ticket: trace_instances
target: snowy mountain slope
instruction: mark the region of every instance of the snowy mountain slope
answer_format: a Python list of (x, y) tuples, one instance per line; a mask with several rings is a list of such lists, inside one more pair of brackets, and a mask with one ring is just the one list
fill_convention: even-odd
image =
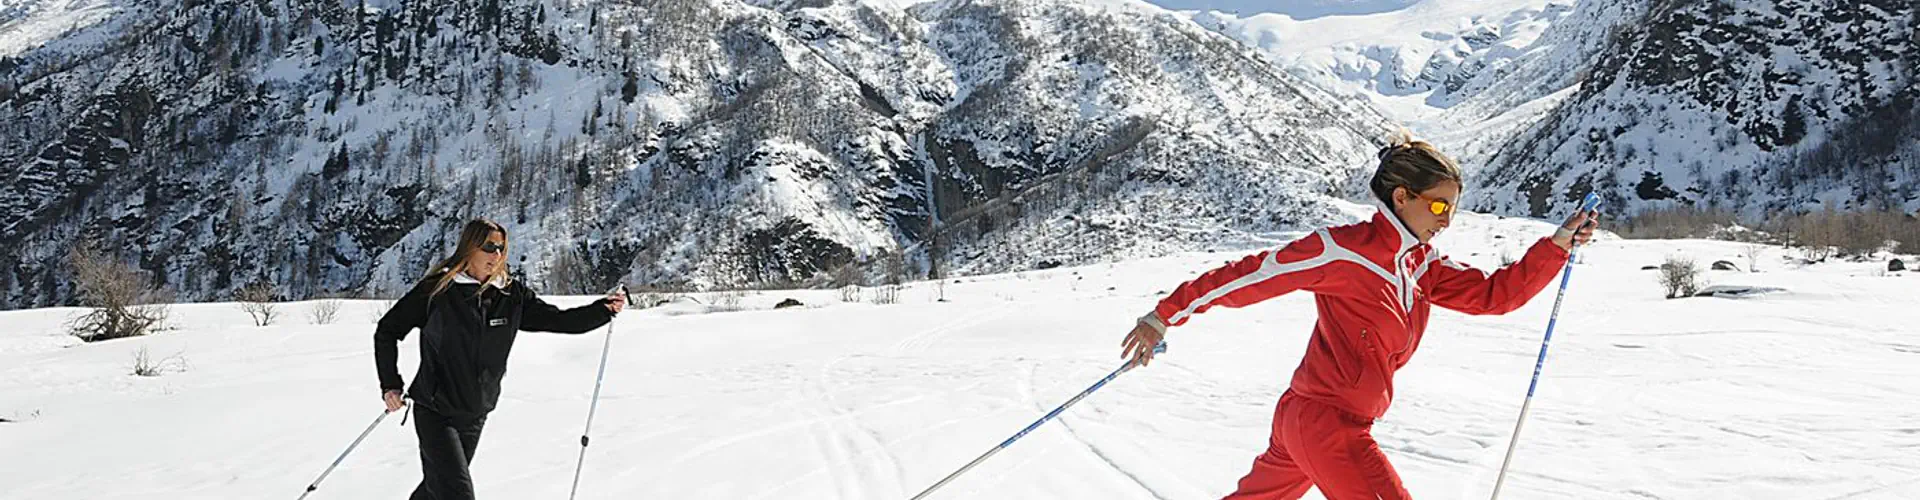
[[(94, 241), (147, 269), (188, 299), (216, 299), (252, 281), (269, 282), (285, 297), (389, 291), (416, 275), (449, 244), (444, 238), (467, 216), (488, 216), (506, 223), (514, 237), (512, 262), (542, 289), (583, 292), (614, 282), (709, 286), (816, 279), (839, 266), (906, 254), (917, 266), (989, 271), (1032, 267), (1038, 256), (998, 248), (993, 241), (1054, 237), (1077, 242), (1095, 228), (1056, 233), (1050, 220), (1112, 213), (1140, 198), (1158, 196), (1184, 206), (1151, 209), (1139, 216), (1158, 220), (1199, 201), (1263, 196), (1211, 215), (1229, 223), (1272, 229), (1324, 221), (1328, 211), (1313, 208), (1375, 148), (1385, 120), (1363, 103), (1348, 103), (1267, 65), (1230, 41), (1148, 4), (1010, 0), (914, 2), (756, 2), (689, 0), (649, 3), (439, 0), (346, 7), (333, 2), (212, 0), (165, 12), (130, 10), (25, 54), (0, 77), (0, 182), (0, 240), (19, 251), (0, 258), (0, 286), (13, 306), (59, 303), (72, 294), (58, 261), (75, 242)], [(1069, 256), (1083, 262), (1134, 246), (1123, 237)], [(102, 40), (99, 51), (62, 48), (63, 40)], [(1187, 249), (1211, 244), (1195, 240), (1170, 243)]]
[[(1920, 162), (1910, 146), (1920, 135), (1911, 125), (1919, 112), (1920, 85), (1915, 69), (1920, 63), (1920, 11), (1910, 2), (1798, 1), (1659, 4), (1615, 38), (1585, 79), (1587, 83), (1535, 128), (1504, 146), (1482, 175), (1492, 187), (1476, 199), (1479, 206), (1497, 210), (1547, 214), (1589, 191), (1601, 192), (1625, 212), (1676, 205), (1717, 205), (1749, 215), (1820, 207), (1920, 209)], [(1526, 192), (1524, 199), (1497, 193)]]
[[(1472, 176), (1510, 139), (1525, 132), (1570, 94), (1607, 48), (1612, 32), (1640, 17), (1648, 3), (1635, 0), (1426, 0), (1377, 4), (1378, 8), (1331, 16), (1292, 15), (1286, 5), (1254, 9), (1267, 13), (1243, 15), (1201, 10), (1187, 13), (1200, 23), (1258, 49), (1294, 74), (1346, 94), (1349, 99), (1372, 102), (1394, 119), (1458, 159)], [(1347, 184), (1359, 187), (1364, 178)]]
[(109, 19), (133, 3), (116, 0), (10, 0), (0, 4), (0, 58), (16, 57), (27, 51), (55, 41), (71, 43), (70, 36), (81, 30), (95, 27), (99, 23)]
[[(747, 312), (717, 311), (689, 301), (623, 314), (613, 325), (612, 353), (580, 489), (581, 498), (907, 498), (1117, 367), (1117, 342), (1126, 327), (1169, 288), (1242, 253), (1185, 254), (1108, 264), (947, 280), (942, 303), (932, 282), (911, 283), (896, 306), (840, 303), (831, 291), (768, 291), (746, 298)], [(1715, 283), (1781, 287), (1787, 291), (1747, 298), (1664, 300), (1645, 266), (1671, 256), (1740, 261), (1741, 247), (1727, 242), (1602, 239), (1576, 268), (1505, 494), (1515, 498), (1565, 499), (1910, 498), (1920, 494), (1920, 469), (1912, 461), (1920, 403), (1910, 396), (1920, 350), (1909, 325), (1914, 273), (1874, 276), (1881, 263), (1785, 264), (1786, 249), (1767, 249), (1759, 273), (1712, 272)], [(177, 306), (173, 330), (148, 337), (82, 345), (59, 332), (70, 308), (0, 312), (0, 425), (0, 449), (32, 451), (0, 454), (0, 497), (23, 500), (293, 497), (379, 412), (366, 338), (377, 303), (353, 300), (333, 325), (306, 325), (307, 303), (286, 304), (288, 324), (254, 328), (232, 303)], [(941, 498), (1219, 498), (1265, 444), (1274, 403), (1305, 346), (1314, 313), (1310, 296), (1296, 295), (1243, 309), (1216, 309), (1171, 333), (1169, 354), (1122, 377), (948, 486)], [(1438, 310), (1418, 357), (1400, 373), (1396, 403), (1374, 434), (1418, 498), (1485, 498), (1503, 455), (1553, 301), (1551, 290), (1509, 316), (1477, 317)], [(489, 497), (536, 498), (566, 494), (601, 348), (602, 329), (584, 336), (524, 335), (474, 465), (478, 490)], [(310, 497), (316, 500), (403, 495), (419, 478), (412, 432), (389, 419)], [(1489, 266), (1549, 230), (1545, 222), (1464, 214), (1438, 248), (1474, 265)], [(126, 374), (131, 357), (143, 347), (157, 358), (180, 354), (187, 368), (149, 379)], [(805, 300), (807, 308), (770, 310), (786, 296)], [(1344, 217), (1361, 217), (1365, 207), (1334, 203)], [(415, 363), (411, 339), (402, 348), (403, 368)], [(583, 304), (592, 297), (558, 297), (560, 305)]]
[[(1646, 3), (1626, 0), (1543, 1), (1537, 0), (1424, 0), (1394, 7), (1346, 15), (1305, 17), (1288, 14), (1286, 6), (1269, 13), (1242, 15), (1205, 11), (1187, 13), (1199, 23), (1256, 48), (1292, 73), (1344, 94), (1348, 100), (1368, 102), (1461, 162), (1470, 177), (1476, 177), (1481, 169), (1510, 139), (1528, 131), (1576, 90), (1582, 76), (1596, 63), (1616, 27), (1638, 18)], [(1349, 197), (1362, 195), (1368, 172), (1356, 171), (1345, 183)]]
[(1471, 1), (1467, 0), (1427, 0), (1389, 11), (1359, 15), (1298, 19), (1282, 14), (1268, 13), (1242, 17), (1210, 12), (1194, 14), (1196, 21), (1227, 33), (1252, 46), (1259, 47), (1290, 68), (1323, 82), (1376, 94), (1402, 119), (1416, 119), (1450, 107), (1503, 77), (1507, 66), (1527, 51), (1545, 48), (1536, 44), (1543, 32), (1573, 11), (1573, 3), (1536, 0)]

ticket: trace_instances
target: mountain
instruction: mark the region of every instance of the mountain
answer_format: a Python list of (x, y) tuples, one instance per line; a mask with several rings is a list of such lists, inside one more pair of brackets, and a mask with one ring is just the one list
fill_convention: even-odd
[(1196, 22), (1251, 46), (1292, 73), (1355, 100), (1369, 102), (1425, 140), (1436, 143), (1472, 173), (1508, 139), (1533, 124), (1565, 98), (1577, 79), (1598, 57), (1614, 27), (1636, 16), (1645, 2), (1613, 0), (1422, 0), (1367, 4), (1375, 7), (1342, 15), (1323, 15), (1280, 6), (1269, 12), (1239, 14), (1215, 11), (1186, 11)]
[[(1619, 216), (1678, 206), (1726, 208), (1753, 220), (1778, 211), (1802, 211), (1832, 205), (1843, 210), (1920, 210), (1920, 167), (1916, 167), (1913, 99), (1919, 37), (1912, 2), (1836, 1), (1753, 2), (1726, 0), (1651, 2), (1636, 0), (1425, 0), (1349, 15), (1300, 17), (1284, 12), (1241, 15), (1207, 11), (1187, 12), (1195, 21), (1256, 48), (1290, 72), (1354, 98), (1368, 100), (1463, 162), (1469, 176), (1468, 205), (1477, 210), (1542, 216), (1560, 213), (1587, 191), (1601, 191)], [(1364, 172), (1347, 183), (1358, 186)]]
[(1760, 1), (1657, 2), (1618, 32), (1572, 94), (1528, 132), (1506, 143), (1480, 175), (1488, 188), (1474, 202), (1489, 210), (1535, 214), (1558, 213), (1588, 191), (1600, 192), (1621, 214), (1675, 206), (1717, 206), (1752, 217), (1817, 208), (1920, 210), (1920, 118), (1920, 8), (1907, 1), (1800, 0)]
[(884, 275), (1015, 270), (1233, 243), (1245, 244), (1340, 218), (1327, 204), (1377, 147), (1388, 121), (1376, 111), (1287, 73), (1242, 46), (1183, 17), (1143, 3), (1048, 0), (949, 0), (931, 3), (841, 0), (608, 2), (511, 0), (193, 0), (164, 8), (136, 2), (48, 0), (7, 9), (0, 50), (0, 227), (0, 290), (9, 308), (67, 303), (74, 293), (62, 259), (75, 244), (95, 245), (136, 264), (188, 300), (223, 299), (247, 283), (268, 283), (283, 298), (338, 294), (392, 295), (451, 247), (449, 237), (468, 217), (487, 216), (507, 225), (514, 270), (543, 290), (585, 294), (615, 282), (693, 288), (884, 279)]

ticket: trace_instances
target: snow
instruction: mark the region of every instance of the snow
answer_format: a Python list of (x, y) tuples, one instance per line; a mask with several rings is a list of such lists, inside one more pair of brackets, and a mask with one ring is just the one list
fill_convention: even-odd
[[(611, 326), (613, 350), (581, 486), (581, 498), (906, 498), (973, 458), (1116, 367), (1120, 337), (1138, 315), (1179, 282), (1247, 252), (1237, 249), (909, 285), (898, 304), (841, 303), (833, 290), (755, 292), (731, 308), (710, 294), (624, 314)], [(1920, 400), (1910, 397), (1920, 366), (1910, 313), (1920, 307), (1913, 274), (1875, 272), (1884, 262), (1788, 266), (1784, 248), (1762, 252), (1760, 272), (1708, 272), (1713, 284), (1782, 289), (1748, 297), (1664, 300), (1647, 266), (1671, 256), (1745, 263), (1740, 244), (1717, 242), (1606, 239), (1582, 251), (1506, 491), (1510, 498), (1913, 498), (1920, 495)], [(378, 413), (368, 338), (381, 303), (348, 300), (334, 325), (308, 325), (312, 302), (283, 304), (283, 324), (256, 328), (234, 304), (182, 304), (173, 309), (172, 330), (141, 338), (82, 345), (60, 331), (75, 309), (0, 311), (0, 419), (0, 496), (11, 500), (294, 497)], [(1170, 333), (1170, 351), (1149, 367), (1129, 373), (953, 483), (934, 498), (1215, 498), (1228, 492), (1266, 442), (1273, 404), (1302, 352), (1314, 317), (1311, 297), (1300, 293), (1239, 310), (1215, 309)], [(1551, 289), (1508, 316), (1473, 317), (1437, 310), (1422, 352), (1399, 376), (1398, 400), (1374, 433), (1418, 498), (1486, 498), (1503, 455), (1554, 299)], [(489, 498), (557, 498), (568, 489), (604, 329), (582, 336), (523, 334), (474, 466), (478, 491)], [(389, 418), (310, 499), (398, 497), (420, 477), (412, 433)], [(1521, 250), (1551, 226), (1539, 221), (1464, 214), (1438, 247), (1483, 269)], [(128, 375), (130, 357), (141, 350), (185, 359), (185, 369), (150, 378)], [(412, 375), (417, 338), (402, 343), (402, 373)], [(772, 311), (773, 302), (798, 297), (807, 307)], [(1367, 209), (1342, 203), (1336, 211), (1357, 220)], [(564, 307), (593, 297), (549, 297)]]

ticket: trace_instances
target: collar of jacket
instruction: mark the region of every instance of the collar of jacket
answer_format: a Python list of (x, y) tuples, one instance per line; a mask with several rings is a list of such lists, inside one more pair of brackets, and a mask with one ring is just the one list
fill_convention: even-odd
[[(454, 276), (454, 282), (460, 284), (472, 284), (477, 285), (482, 284), (482, 282), (466, 273), (462, 272)], [(497, 274), (490, 278), (485, 284), (495, 288), (504, 290), (507, 286), (507, 282), (504, 276)]]
[(1415, 237), (1390, 207), (1383, 201), (1376, 198), (1372, 202), (1378, 210), (1372, 221), (1374, 227), (1384, 241), (1395, 242), (1392, 246), (1396, 249), (1394, 255), (1394, 261), (1398, 262), (1410, 252), (1418, 248), (1427, 246)]

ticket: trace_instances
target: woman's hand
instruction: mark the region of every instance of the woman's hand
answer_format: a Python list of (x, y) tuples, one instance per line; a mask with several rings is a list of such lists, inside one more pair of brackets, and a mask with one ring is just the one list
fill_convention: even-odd
[(390, 413), (405, 407), (406, 405), (401, 391), (395, 390), (384, 391), (383, 398), (387, 412)]
[(1552, 239), (1555, 244), (1566, 250), (1570, 250), (1576, 246), (1584, 245), (1592, 239), (1599, 215), (1598, 211), (1587, 211), (1574, 213), (1556, 232)]
[(1129, 358), (1133, 360), (1132, 366), (1138, 367), (1147, 365), (1154, 356), (1154, 347), (1160, 343), (1164, 337), (1163, 331), (1143, 321), (1136, 323), (1135, 327), (1125, 338), (1123, 342), (1123, 351), (1122, 358)]
[(606, 305), (609, 311), (616, 314), (622, 312), (627, 303), (626, 295), (623, 288), (613, 292), (606, 297), (607, 302)]

